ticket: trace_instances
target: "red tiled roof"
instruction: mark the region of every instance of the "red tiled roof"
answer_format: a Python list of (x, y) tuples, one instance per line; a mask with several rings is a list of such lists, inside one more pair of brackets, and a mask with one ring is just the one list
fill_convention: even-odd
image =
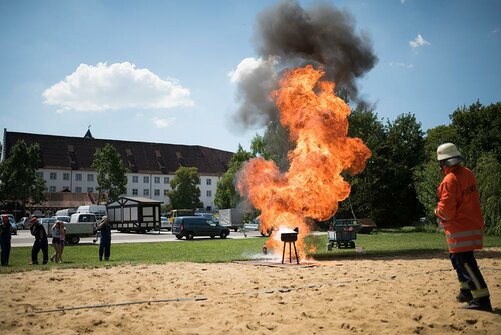
[(46, 201), (38, 204), (27, 204), (26, 207), (32, 210), (52, 208), (53, 209), (78, 208), (79, 206), (86, 205), (90, 205), (97, 202), (93, 199), (98, 199), (98, 193), (90, 193), (92, 194), (84, 193), (62, 192), (45, 192)]
[(4, 148), (7, 158), (13, 145), (19, 140), (23, 140), (28, 144), (38, 143), (40, 147), (40, 168), (55, 169), (92, 170), (91, 166), (96, 149), (102, 148), (108, 143), (114, 146), (121, 155), (125, 165), (131, 172), (138, 173), (173, 174), (181, 166), (198, 168), (199, 174), (222, 175), (227, 170), (229, 161), (234, 153), (226, 151), (200, 146), (194, 146), (171, 144), (126, 141), (90, 138), (47, 135), (4, 131)]

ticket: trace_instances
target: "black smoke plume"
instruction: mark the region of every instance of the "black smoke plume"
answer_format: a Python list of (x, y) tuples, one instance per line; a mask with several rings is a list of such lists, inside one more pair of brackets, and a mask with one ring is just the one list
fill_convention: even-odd
[(271, 91), (277, 88), (281, 72), (287, 69), (311, 64), (317, 67), (322, 67), (326, 74), (325, 79), (334, 81), (337, 86), (337, 91), (343, 93), (344, 97), (356, 103), (360, 103), (356, 81), (376, 65), (377, 59), (373, 51), (372, 43), (367, 33), (363, 32), (358, 34), (355, 29), (355, 18), (347, 11), (338, 9), (332, 5), (320, 3), (306, 10), (301, 7), (297, 1), (283, 1), (262, 12), (257, 19), (254, 40), (257, 52), (267, 66), (274, 64), (275, 72), (267, 70), (257, 70), (238, 83), (238, 98), (241, 104), (235, 118), (242, 124), (246, 126), (262, 126), (277, 122), (278, 118), (278, 112), (270, 98)]

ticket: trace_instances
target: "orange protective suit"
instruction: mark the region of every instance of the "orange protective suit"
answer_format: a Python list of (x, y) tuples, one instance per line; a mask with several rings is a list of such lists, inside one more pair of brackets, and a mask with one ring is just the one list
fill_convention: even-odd
[(483, 219), (480, 205), (479, 194), (475, 176), (472, 171), (465, 167), (459, 165), (455, 165), (451, 167), (444, 167), (445, 171), (445, 175), (438, 189), (439, 202), (435, 211), (436, 216), (442, 221), (447, 240), (449, 253), (457, 253), (482, 249), (483, 243)]

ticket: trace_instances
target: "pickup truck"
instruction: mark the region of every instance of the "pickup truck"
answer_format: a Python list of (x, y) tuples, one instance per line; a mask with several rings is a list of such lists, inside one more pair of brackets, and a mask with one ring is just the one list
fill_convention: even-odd
[[(91, 213), (74, 213), (70, 218), (69, 222), (65, 223), (66, 231), (66, 243), (71, 244), (78, 244), (81, 237), (91, 237), (96, 236), (97, 229), (97, 225), (96, 216)], [(48, 219), (44, 218), (43, 219), (39, 219), (47, 233), (48, 237), (52, 237), (52, 227), (57, 218), (52, 218)]]

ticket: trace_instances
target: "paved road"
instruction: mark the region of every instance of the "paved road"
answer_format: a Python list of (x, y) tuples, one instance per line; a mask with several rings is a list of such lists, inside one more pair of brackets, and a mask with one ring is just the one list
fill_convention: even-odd
[[(171, 242), (180, 241), (168, 231), (155, 232), (153, 231), (145, 234), (129, 233), (121, 233), (117, 231), (112, 231), (112, 243), (129, 243), (152, 242)], [(31, 235), (29, 230), (19, 230), (17, 235), (12, 235), (12, 239), (11, 241), (12, 247), (24, 247), (33, 245), (34, 237)], [(260, 233), (256, 231), (252, 231), (246, 232), (247, 238), (240, 232), (231, 231), (227, 239), (237, 239), (261, 237)], [(79, 245), (80, 244), (93, 244), (93, 240), (92, 236), (87, 238), (81, 238)], [(206, 237), (195, 237), (195, 239), (201, 239)], [(49, 242), (50, 244), (50, 237)]]

